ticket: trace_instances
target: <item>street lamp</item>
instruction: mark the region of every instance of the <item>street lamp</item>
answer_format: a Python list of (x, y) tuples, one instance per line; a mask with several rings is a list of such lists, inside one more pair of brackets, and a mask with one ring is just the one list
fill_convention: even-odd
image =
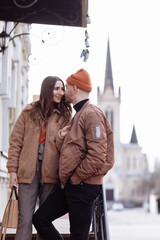
[(4, 54), (4, 51), (8, 48), (9, 42), (13, 40), (14, 38), (19, 37), (22, 35), (30, 35), (30, 33), (23, 33), (16, 35), (12, 37), (11, 38), (11, 34), (15, 28), (18, 24), (18, 23), (15, 24), (13, 28), (10, 32), (9, 35), (6, 30), (7, 30), (7, 22), (5, 22), (5, 27), (4, 27), (2, 32), (0, 34), (0, 53)]
[(8, 47), (9, 41), (9, 37), (10, 39), (9, 33), (8, 35), (4, 29), (3, 30), (0, 34), (0, 52), (4, 53), (5, 49)]

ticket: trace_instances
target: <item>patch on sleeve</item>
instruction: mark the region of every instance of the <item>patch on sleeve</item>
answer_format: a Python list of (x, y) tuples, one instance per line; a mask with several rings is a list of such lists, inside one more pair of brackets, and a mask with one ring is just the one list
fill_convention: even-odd
[(92, 126), (92, 138), (95, 139), (101, 139), (102, 137), (102, 129), (100, 125), (96, 125)]

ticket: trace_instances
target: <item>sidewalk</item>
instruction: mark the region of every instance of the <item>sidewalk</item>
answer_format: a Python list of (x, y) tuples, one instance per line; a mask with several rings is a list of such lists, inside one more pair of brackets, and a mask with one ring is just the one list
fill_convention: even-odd
[(142, 209), (133, 209), (127, 210), (129, 209), (122, 211), (123, 212), (108, 211), (108, 218), (110, 234), (110, 240), (160, 240), (160, 215), (156, 214), (151, 214), (146, 212)]
[[(68, 214), (67, 214), (62, 217), (58, 219), (53, 222), (55, 226), (58, 230), (60, 233), (70, 233), (69, 228), (69, 223)], [(7, 229), (7, 233), (13, 233), (11, 234), (15, 233), (14, 234), (16, 233), (16, 229)], [(33, 234), (37, 233), (36, 229), (33, 227)]]
[[(109, 230), (110, 240), (160, 240), (160, 215), (156, 214), (151, 214), (146, 212), (142, 209), (126, 209), (122, 211), (114, 211), (110, 210), (107, 212), (108, 218)], [(62, 233), (69, 233), (69, 224), (68, 215), (66, 215), (62, 217), (61, 218), (54, 221), (55, 227)], [(8, 228), (7, 233), (15, 233), (15, 229), (9, 229)], [(33, 233), (36, 233), (35, 229), (33, 229)]]
[(67, 214), (62, 217), (58, 219), (53, 222), (55, 226), (58, 230), (60, 233), (70, 233), (69, 226), (70, 228), (69, 223), (68, 214)]
[[(137, 208), (135, 209), (126, 209), (120, 212), (121, 211), (111, 211), (113, 210), (107, 211), (109, 228), (110, 240), (160, 240), (160, 215), (156, 214), (151, 214), (146, 212), (142, 209)], [(65, 215), (65, 216), (61, 218), (54, 221), (54, 223), (57, 229), (62, 233), (69, 233), (69, 224), (68, 215)]]

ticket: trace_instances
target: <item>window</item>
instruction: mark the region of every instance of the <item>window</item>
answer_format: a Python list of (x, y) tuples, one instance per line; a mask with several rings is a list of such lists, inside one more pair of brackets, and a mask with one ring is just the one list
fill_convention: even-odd
[(134, 156), (133, 161), (133, 167), (135, 170), (136, 166), (136, 158)]
[(9, 136), (11, 133), (13, 128), (14, 122), (14, 109), (12, 108), (7, 109), (9, 110)]
[(135, 189), (131, 189), (131, 196), (134, 197), (135, 195)]
[(127, 165), (126, 163), (127, 169), (130, 169), (130, 158), (128, 156), (127, 161)]
[(106, 197), (108, 201), (113, 201), (114, 199), (114, 190), (112, 189), (107, 189), (106, 192)]
[(112, 130), (115, 130), (113, 129), (114, 123), (114, 115), (112, 110), (108, 109), (105, 113), (106, 116), (111, 126)]

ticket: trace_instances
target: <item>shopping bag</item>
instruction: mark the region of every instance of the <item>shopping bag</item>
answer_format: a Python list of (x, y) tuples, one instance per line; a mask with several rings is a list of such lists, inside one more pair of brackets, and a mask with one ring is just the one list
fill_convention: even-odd
[(18, 196), (16, 187), (13, 187), (13, 189), (11, 191), (10, 197), (5, 209), (2, 221), (0, 232), (0, 240), (4, 240), (5, 238), (7, 228), (17, 228), (18, 222)]

